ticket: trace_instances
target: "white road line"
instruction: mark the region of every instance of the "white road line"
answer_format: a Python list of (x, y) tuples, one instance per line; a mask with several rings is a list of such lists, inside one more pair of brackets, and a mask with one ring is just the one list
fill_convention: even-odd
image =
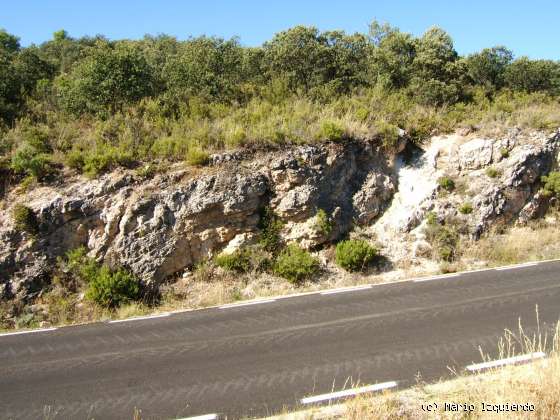
[(519, 363), (532, 360), (546, 357), (546, 353), (540, 352), (533, 353), (507, 358), (493, 361), (470, 365), (465, 368), (472, 372), (506, 365), (511, 364)]
[(124, 319), (114, 320), (109, 321), (109, 323), (119, 323), (132, 321), (143, 320), (159, 318), (166, 317), (170, 315), (170, 313), (164, 313), (160, 314), (144, 316), (143, 316), (128, 318)]
[(514, 265), (501, 267), (495, 268), (495, 270), (500, 271), (514, 269), (528, 267), (538, 265), (538, 262), (531, 262), (529, 263), (520, 264)]
[(332, 289), (325, 291), (319, 293), (322, 295), (327, 295), (341, 293), (356, 291), (361, 290), (371, 289), (373, 285), (364, 285), (360, 286), (355, 286), (345, 287), (336, 289)]
[(218, 418), (218, 414), (206, 414), (208, 415), (203, 415), (199, 416), (191, 417), (176, 419), (177, 420), (215, 420)]
[(452, 273), (454, 274), (441, 275), (426, 277), (413, 279), (412, 281), (415, 282), (422, 282), (436, 280), (451, 278), (457, 277), (461, 275), (461, 273)]
[(235, 303), (219, 306), (219, 309), (225, 309), (238, 307), (254, 305), (266, 303), (271, 303), (276, 301), (276, 299), (268, 299), (264, 300), (258, 300), (254, 301), (244, 302)]
[(0, 337), (7, 336), (17, 335), (35, 333), (51, 331), (57, 330), (59, 328), (55, 327), (51, 327), (53, 328), (36, 329), (32, 330), (22, 331), (7, 333), (0, 333)]
[(392, 388), (397, 386), (397, 382), (393, 381), (371, 385), (357, 388), (331, 393), (327, 394), (323, 394), (311, 397), (301, 399), (301, 404), (309, 404), (351, 396), (369, 392), (373, 392), (382, 390)]

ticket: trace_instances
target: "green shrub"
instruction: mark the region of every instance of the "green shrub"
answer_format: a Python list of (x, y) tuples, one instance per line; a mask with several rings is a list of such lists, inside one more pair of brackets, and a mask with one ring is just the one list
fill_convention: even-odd
[(79, 150), (72, 150), (66, 154), (64, 162), (67, 166), (78, 171), (82, 172), (85, 164), (84, 157), (84, 153)]
[(150, 164), (146, 164), (136, 169), (136, 175), (142, 178), (153, 178), (157, 171), (157, 169), (156, 165)]
[(196, 148), (192, 148), (187, 151), (186, 161), (189, 165), (196, 166), (204, 166), (208, 164), (210, 159), (210, 155), (206, 152), (200, 149)]
[(358, 120), (362, 122), (365, 122), (368, 118), (370, 114), (369, 110), (365, 108), (360, 108), (356, 110), (355, 115)]
[(451, 226), (434, 225), (426, 227), (425, 232), (427, 241), (431, 244), (436, 252), (439, 259), (443, 261), (450, 262), (454, 260), (457, 255), (457, 251), (459, 240), (459, 236), (456, 230)]
[(132, 153), (118, 149), (114, 147), (104, 146), (97, 148), (94, 152), (83, 155), (83, 171), (88, 177), (93, 177), (120, 166), (128, 167), (133, 163)]
[(505, 159), (509, 157), (509, 150), (506, 148), (501, 148), (500, 150), (500, 154), (503, 159)]
[(81, 283), (87, 284), (95, 280), (98, 274), (99, 268), (99, 264), (92, 258), (87, 256), (87, 250), (83, 245), (75, 249), (69, 250), (66, 254), (66, 260), (65, 264), (68, 270), (74, 277), (79, 279)]
[(386, 147), (391, 148), (396, 146), (399, 138), (399, 132), (398, 127), (385, 121), (377, 121), (375, 124), (375, 130), (377, 134), (382, 140), (383, 145)]
[(334, 121), (324, 121), (321, 125), (318, 134), (319, 139), (324, 140), (335, 141), (339, 141), (343, 139), (345, 134), (344, 128), (338, 123)]
[(35, 148), (28, 144), (24, 144), (19, 148), (18, 148), (12, 157), (11, 163), (11, 167), (15, 172), (30, 175), (40, 180), (52, 173), (52, 163), (49, 155), (39, 152)]
[(335, 260), (338, 265), (348, 271), (360, 271), (365, 269), (374, 259), (378, 254), (378, 250), (374, 247), (364, 240), (346, 240), (338, 243), (335, 252)]
[(464, 214), (468, 214), (472, 213), (473, 209), (473, 208), (472, 204), (467, 202), (468, 203), (463, 203), (458, 209), (460, 213)]
[(34, 211), (30, 208), (24, 205), (20, 204), (16, 204), (12, 211), (12, 215), (15, 226), (17, 230), (26, 232), (32, 234), (36, 234), (38, 231), (38, 222)]
[(259, 227), (261, 231), (259, 239), (259, 243), (265, 251), (274, 253), (279, 251), (282, 246), (282, 243), (280, 233), (283, 223), (268, 206), (262, 210), (259, 222)]
[(437, 215), (435, 212), (431, 211), (426, 214), (426, 221), (428, 226), (434, 226), (438, 224)]
[(86, 297), (102, 307), (111, 308), (115, 308), (124, 303), (136, 300), (140, 297), (140, 287), (138, 281), (128, 272), (123, 269), (119, 269), (113, 273), (107, 266), (102, 266), (97, 272), (95, 277), (89, 281)]
[(319, 233), (329, 236), (332, 231), (334, 226), (332, 220), (328, 216), (325, 210), (319, 208), (316, 215), (316, 223), (315, 227)]
[(500, 174), (500, 173), (497, 169), (493, 167), (488, 167), (485, 172), (487, 176), (491, 178), (495, 178), (499, 176)]
[(547, 196), (553, 196), (560, 197), (560, 172), (550, 172), (548, 176), (541, 176), (541, 180), (544, 184), (543, 189), (543, 193)]
[(291, 244), (282, 251), (278, 256), (274, 265), (274, 272), (278, 275), (288, 280), (293, 283), (297, 283), (309, 278), (319, 271), (320, 265), (319, 260), (310, 255), (307, 251), (303, 250), (296, 245)]
[(218, 255), (215, 259), (216, 264), (220, 267), (228, 271), (232, 271), (242, 273), (249, 271), (251, 267), (249, 255), (247, 251), (243, 250), (237, 250), (230, 254), (222, 254)]
[(116, 308), (122, 304), (137, 300), (141, 297), (140, 285), (137, 279), (130, 273), (122, 268), (112, 271), (108, 266), (99, 264), (92, 258), (87, 256), (87, 249), (82, 246), (67, 252), (64, 259), (59, 259), (59, 264), (62, 265), (60, 274), (64, 277), (59, 279), (59, 283), (65, 287), (76, 291), (85, 286), (86, 290), (85, 297), (102, 307), (112, 309)]
[(443, 189), (449, 192), (453, 191), (455, 188), (455, 183), (451, 178), (447, 176), (443, 176), (438, 179), (438, 185)]

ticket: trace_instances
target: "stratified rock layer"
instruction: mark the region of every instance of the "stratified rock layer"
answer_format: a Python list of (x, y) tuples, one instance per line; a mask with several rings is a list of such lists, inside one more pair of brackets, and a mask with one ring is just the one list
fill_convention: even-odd
[[(464, 218), (473, 237), (480, 235), (497, 219), (525, 221), (542, 213), (549, 201), (539, 193), (540, 177), (558, 166), (559, 133), (523, 135), (514, 130), (503, 139), (472, 138), (456, 135), (435, 138), (422, 147), (428, 151), (410, 164), (397, 154), (403, 151), (405, 142), (401, 140), (399, 150), (388, 152), (372, 142), (327, 143), (314, 146), (297, 146), (277, 151), (239, 152), (212, 156), (212, 167), (196, 172), (177, 168), (149, 179), (142, 178), (133, 171), (117, 171), (95, 180), (75, 176), (60, 186), (42, 186), (24, 194), (9, 191), (4, 199), (5, 205), (0, 214), (0, 296), (5, 299), (30, 297), (50, 283), (50, 271), (57, 257), (78, 246), (86, 246), (91, 256), (112, 266), (124, 266), (147, 285), (153, 286), (222, 251), (229, 252), (254, 241), (259, 232), (259, 223), (263, 208), (270, 207), (283, 222), (282, 237), (309, 249), (347, 234), (356, 225), (371, 226), (385, 248), (385, 254), (390, 260), (408, 257), (389, 246), (397, 241), (406, 242), (400, 236), (419, 230), (428, 211), (434, 211), (439, 219), (451, 216)], [(39, 225), (39, 235), (32, 236), (15, 228), (11, 215), (12, 206), (18, 203), (24, 204), (35, 212)], [(438, 195), (437, 177), (446, 174), (469, 186), (466, 194)], [(422, 235), (409, 242), (409, 257), (426, 253)], [(399, 173), (414, 176), (415, 169), (422, 178), (399, 190)], [(325, 210), (332, 228), (326, 232), (321, 230), (317, 220), (318, 209)], [(466, 199), (473, 205), (472, 214), (462, 215), (457, 210)], [(493, 179), (485, 172), (490, 165), (497, 171)], [(413, 194), (414, 200), (406, 200), (406, 194)]]

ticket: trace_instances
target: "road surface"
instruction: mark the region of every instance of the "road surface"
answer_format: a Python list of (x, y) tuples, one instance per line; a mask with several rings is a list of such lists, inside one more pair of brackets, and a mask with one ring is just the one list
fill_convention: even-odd
[(367, 384), (394, 382), (401, 388), (414, 384), (417, 377), (428, 381), (450, 376), (450, 367), (462, 371), (469, 364), (481, 362), (479, 346), (495, 358), (497, 340), (507, 328), (517, 331), (519, 318), (529, 333), (536, 327), (536, 304), (542, 331), (552, 327), (560, 317), (560, 261), (501, 269), (464, 273), (459, 275), (323, 292), (180, 313), (116, 323), (98, 323), (23, 334), (0, 335), (0, 418), (28, 419), (47, 418), (74, 418), (121, 419), (132, 418), (136, 407), (145, 419), (180, 418), (216, 413), (229, 418), (251, 417), (272, 414), (285, 407), (299, 407), (303, 398)]

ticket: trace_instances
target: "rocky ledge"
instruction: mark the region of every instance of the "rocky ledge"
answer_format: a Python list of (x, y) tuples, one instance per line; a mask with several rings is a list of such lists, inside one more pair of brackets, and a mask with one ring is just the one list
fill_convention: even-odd
[[(439, 219), (452, 215), (464, 218), (470, 235), (477, 237), (498, 220), (523, 222), (542, 213), (550, 201), (539, 193), (541, 177), (558, 166), (560, 134), (512, 132), (500, 140), (457, 135), (433, 138), (420, 148), (407, 144), (404, 135), (396, 149), (390, 152), (372, 142), (329, 143), (312, 146), (296, 146), (282, 150), (262, 151), (247, 155), (239, 153), (217, 155), (212, 158), (212, 166), (196, 172), (178, 168), (147, 178), (133, 171), (116, 171), (95, 180), (75, 176), (59, 186), (41, 186), (25, 193), (12, 188), (5, 196), (0, 214), (0, 296), (4, 299), (28, 299), (50, 283), (50, 269), (57, 257), (78, 246), (88, 247), (89, 255), (112, 266), (124, 266), (147, 285), (155, 286), (178, 275), (198, 262), (224, 251), (228, 252), (250, 243), (258, 236), (263, 209), (269, 208), (284, 222), (281, 233), (285, 242), (296, 242), (304, 248), (313, 249), (344, 236), (358, 224), (373, 229), (388, 259), (406, 258), (391, 246), (401, 235), (419, 230), (428, 211), (434, 212)], [(12, 216), (13, 208), (19, 203), (32, 209), (38, 232), (33, 235), (17, 229)], [(412, 201), (405, 198), (408, 191), (398, 189), (404, 171), (417, 168), (423, 190)], [(467, 186), (466, 190), (443, 195), (437, 179), (447, 176)], [(333, 228), (327, 232), (317, 228), (317, 214), (321, 208), (328, 216)], [(458, 209), (467, 195), (473, 211), (463, 215)], [(423, 241), (420, 232), (413, 241)], [(399, 213), (399, 217), (391, 217), (391, 212)], [(404, 207), (396, 211), (402, 201)]]

